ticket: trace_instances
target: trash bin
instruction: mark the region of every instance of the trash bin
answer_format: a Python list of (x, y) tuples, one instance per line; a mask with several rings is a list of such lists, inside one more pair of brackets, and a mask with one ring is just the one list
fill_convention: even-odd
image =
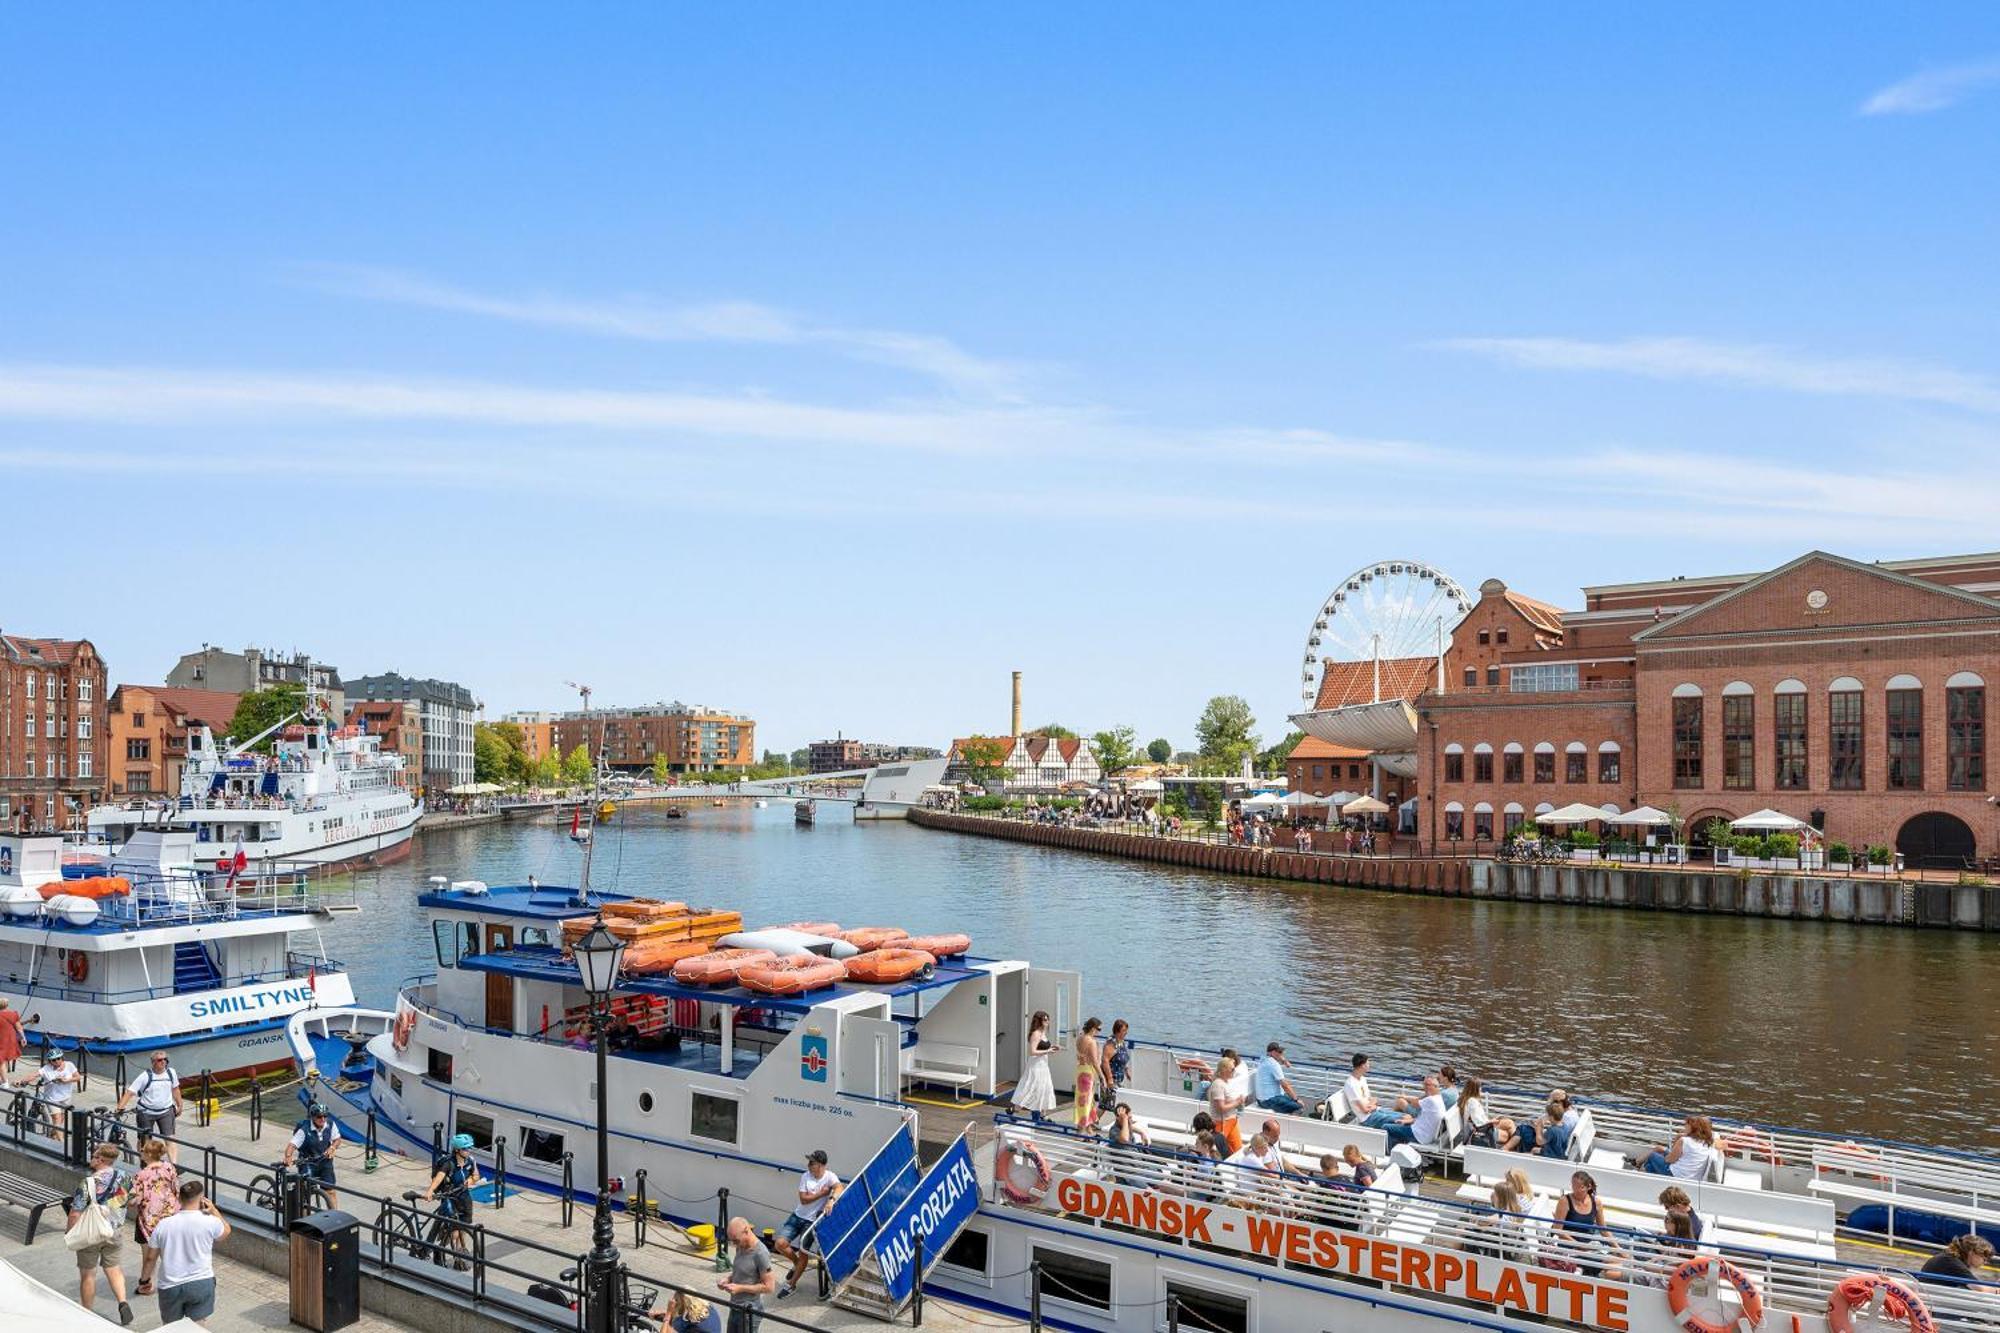
[(338, 1210), (324, 1210), (300, 1218), (289, 1229), (290, 1318), (293, 1323), (325, 1333), (352, 1325), (359, 1320), (360, 1224), (354, 1216)]

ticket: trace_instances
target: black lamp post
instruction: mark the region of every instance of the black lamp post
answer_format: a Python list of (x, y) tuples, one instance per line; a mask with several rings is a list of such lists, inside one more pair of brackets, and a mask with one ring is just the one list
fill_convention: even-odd
[(590, 999), (596, 1058), (596, 1129), (597, 1191), (592, 1233), (593, 1247), (586, 1260), (585, 1295), (588, 1333), (622, 1333), (622, 1296), (619, 1279), (620, 1255), (613, 1242), (614, 1233), (609, 1194), (606, 1008), (619, 974), (626, 945), (606, 927), (601, 915), (573, 949), (580, 980)]

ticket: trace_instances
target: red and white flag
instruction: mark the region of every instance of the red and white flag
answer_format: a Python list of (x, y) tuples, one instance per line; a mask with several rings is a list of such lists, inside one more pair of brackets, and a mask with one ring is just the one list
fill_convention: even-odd
[(238, 877), (247, 866), (247, 855), (241, 838), (239, 836), (229, 862), (230, 870), (226, 886), (233, 889)]

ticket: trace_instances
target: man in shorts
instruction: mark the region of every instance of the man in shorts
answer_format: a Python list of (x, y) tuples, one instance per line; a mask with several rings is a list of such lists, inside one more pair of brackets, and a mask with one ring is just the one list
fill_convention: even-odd
[(811, 1262), (811, 1256), (818, 1249), (815, 1225), (829, 1202), (838, 1195), (841, 1185), (840, 1178), (828, 1168), (828, 1156), (824, 1150), (815, 1149), (807, 1157), (805, 1170), (799, 1179), (797, 1192), (798, 1204), (786, 1218), (775, 1240), (775, 1246), (780, 1256), (791, 1261), (792, 1269), (775, 1294), (781, 1299), (790, 1295)]
[(335, 1190), (334, 1152), (342, 1138), (338, 1124), (332, 1120), (324, 1104), (316, 1101), (310, 1104), (307, 1118), (299, 1122), (285, 1149), (284, 1162), (287, 1169), (295, 1169), (302, 1175), (317, 1182), (322, 1187), (328, 1209), (339, 1207)]
[(171, 1067), (166, 1051), (156, 1050), (149, 1056), (149, 1068), (139, 1074), (121, 1095), (114, 1112), (121, 1115), (136, 1104), (136, 1119), (140, 1146), (156, 1135), (166, 1139), (168, 1159), (177, 1163), (177, 1145), (173, 1140), (178, 1116), (184, 1108), (178, 1073)]
[(160, 1252), (158, 1291), (161, 1323), (170, 1324), (184, 1317), (205, 1328), (215, 1309), (215, 1280), (212, 1257), (214, 1243), (230, 1236), (231, 1226), (205, 1195), (201, 1182), (190, 1179), (179, 1188), (180, 1210), (162, 1219), (154, 1228), (149, 1244)]

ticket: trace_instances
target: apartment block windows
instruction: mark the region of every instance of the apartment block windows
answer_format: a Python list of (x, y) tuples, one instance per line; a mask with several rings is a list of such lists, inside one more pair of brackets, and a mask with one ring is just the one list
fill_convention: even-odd
[(1947, 785), (1950, 790), (1981, 791), (1986, 789), (1984, 770), (1984, 680), (1971, 672), (1960, 672), (1948, 678), (1946, 688), (1947, 757)]
[(1555, 756), (1552, 748), (1538, 747), (1534, 754), (1534, 782), (1538, 784), (1552, 784), (1555, 779)]
[(1724, 688), (1722, 703), (1723, 788), (1735, 790), (1748, 790), (1755, 787), (1754, 743), (1755, 695), (1747, 683), (1733, 682)]
[(1671, 725), (1673, 760), (1673, 786), (1678, 789), (1700, 789), (1703, 781), (1703, 737), (1702, 696), (1698, 687), (1685, 684), (1676, 687), (1671, 703)]
[(1923, 749), (1922, 688), (1913, 676), (1898, 676), (1891, 679), (1885, 694), (1885, 722), (1887, 761), (1887, 786), (1894, 790), (1920, 790), (1923, 786)]
[(1801, 790), (1807, 787), (1808, 740), (1807, 735), (1807, 700), (1803, 684), (1792, 679), (1780, 683), (1773, 699), (1774, 787), (1785, 790)]
[(1859, 680), (1843, 676), (1833, 683), (1828, 699), (1829, 787), (1835, 790), (1861, 790), (1865, 774), (1863, 731), (1864, 698)]

